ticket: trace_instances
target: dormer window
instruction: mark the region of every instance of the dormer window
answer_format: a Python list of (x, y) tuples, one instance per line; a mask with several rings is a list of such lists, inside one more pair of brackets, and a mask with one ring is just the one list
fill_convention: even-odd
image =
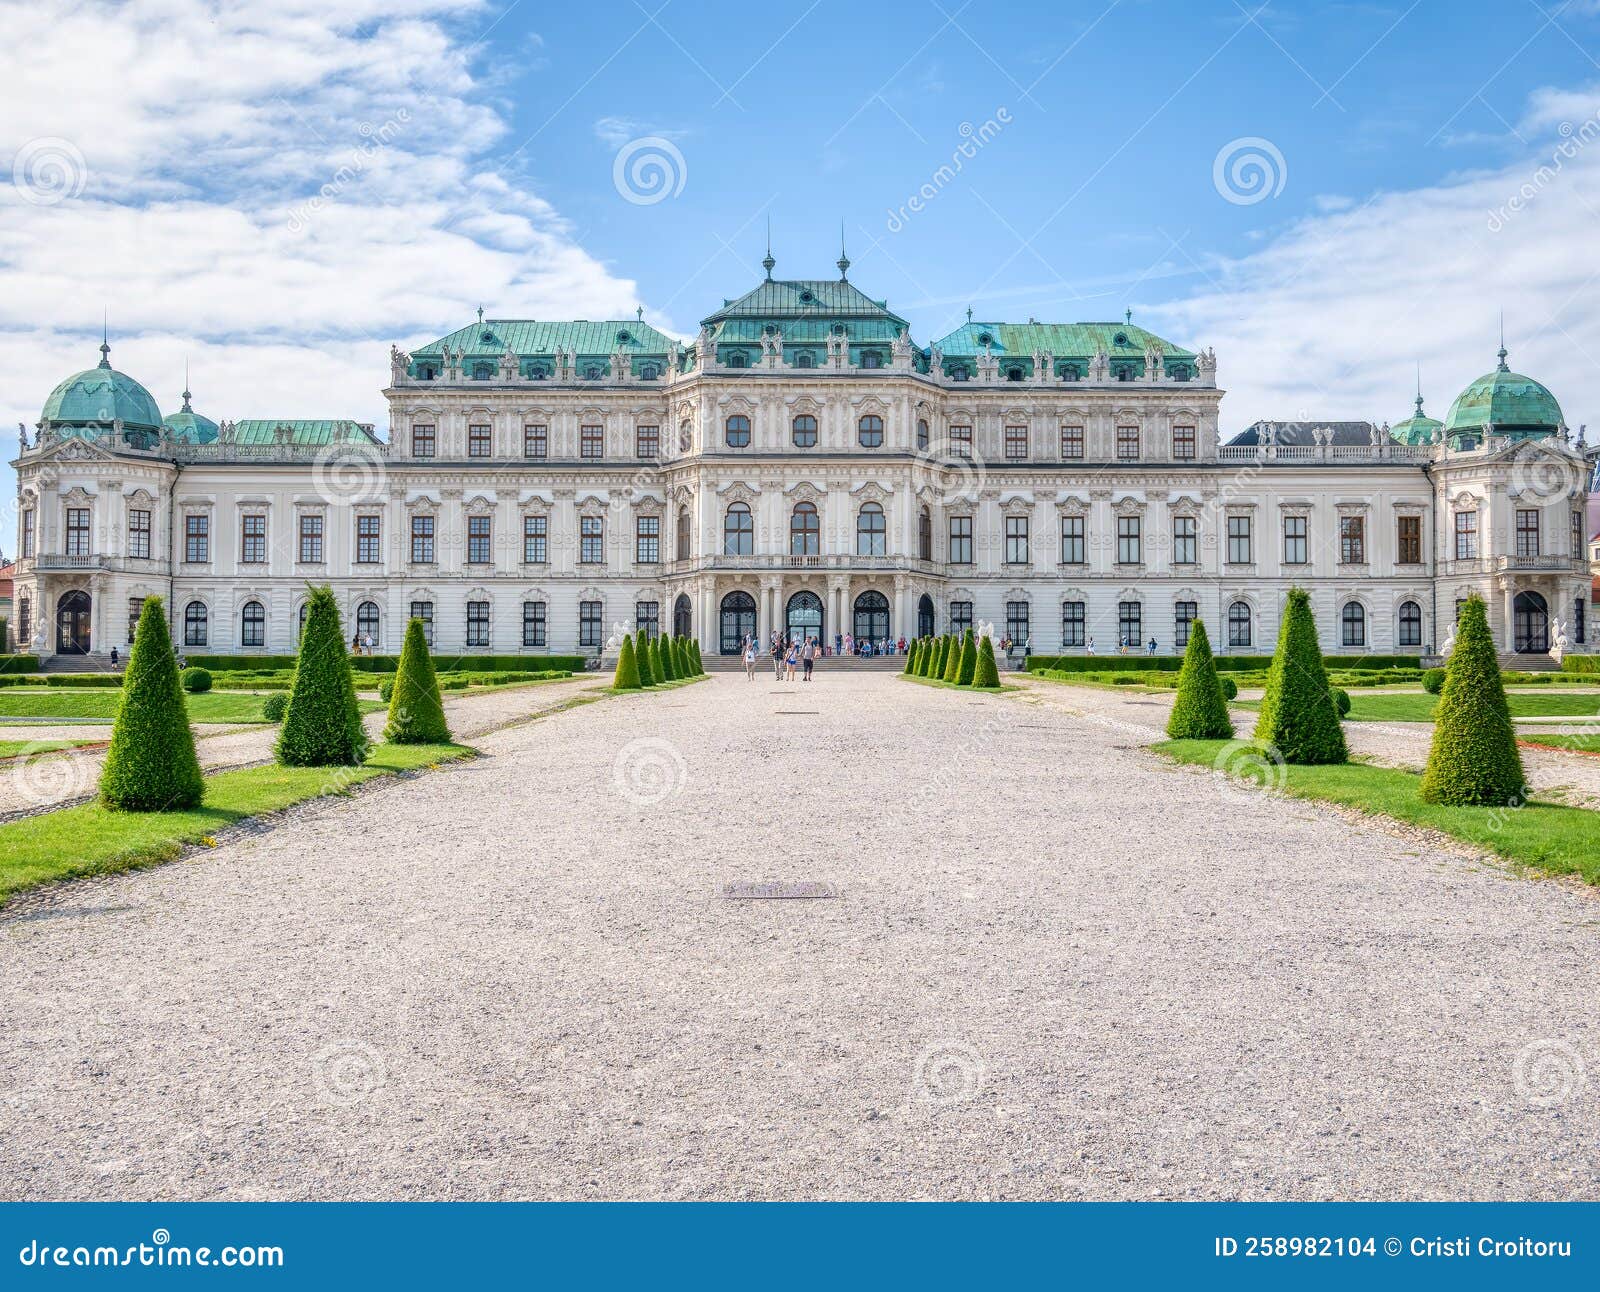
[(1059, 375), (1063, 381), (1077, 381), (1082, 379), (1082, 372), (1078, 366), (1074, 364), (1062, 364), (1059, 369)]
[(619, 346), (624, 346), (630, 344), (633, 339), (628, 331), (624, 330), (619, 330), (616, 335), (616, 341)]
[(878, 369), (882, 367), (882, 357), (880, 353), (875, 351), (864, 351), (861, 356), (861, 366), (865, 369)]
[(816, 298), (810, 290), (806, 289), (801, 291), (798, 298), (801, 304), (806, 305), (814, 303)]
[(652, 364), (646, 364), (640, 370), (638, 375), (641, 380), (648, 381), (653, 381), (658, 379), (659, 371), (656, 365)]
[(549, 370), (542, 365), (535, 364), (529, 366), (527, 370), (527, 375), (530, 380), (546, 380), (549, 376)]
[(473, 371), (473, 379), (479, 381), (487, 381), (492, 379), (494, 371), (493, 365), (485, 363), (474, 364)]
[(985, 346), (989, 346), (993, 344), (994, 338), (989, 332), (981, 332), (978, 337), (979, 344)]
[(431, 381), (436, 379), (438, 374), (436, 368), (431, 365), (419, 365), (416, 374), (417, 379), (427, 381)]
[(959, 382), (964, 382), (968, 380), (969, 375), (968, 371), (964, 366), (956, 365), (949, 370), (949, 375), (951, 380)]
[(747, 367), (747, 358), (745, 354), (741, 352), (733, 352), (728, 355), (727, 362), (727, 367), (742, 369)]
[(1018, 366), (1010, 366), (1006, 372), (1006, 380), (1010, 382), (1021, 382), (1023, 379), (1023, 369)]
[(797, 368), (810, 369), (815, 367), (815, 356), (810, 352), (806, 351), (802, 351), (795, 354), (794, 363)]
[(1118, 331), (1113, 338), (1113, 344), (1118, 347), (1127, 347), (1130, 343), (1127, 333)]
[(603, 369), (597, 365), (590, 365), (584, 369), (584, 377), (586, 380), (597, 381), (601, 379), (603, 375)]

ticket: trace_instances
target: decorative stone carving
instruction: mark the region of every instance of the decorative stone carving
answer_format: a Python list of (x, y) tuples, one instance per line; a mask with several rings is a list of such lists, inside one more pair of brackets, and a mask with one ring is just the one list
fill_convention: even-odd
[(1089, 361), (1089, 381), (1095, 383), (1107, 383), (1110, 379), (1109, 357), (1102, 347), (1097, 347), (1096, 351)]
[(408, 380), (408, 369), (410, 361), (409, 353), (400, 350), (397, 345), (391, 345), (391, 384), (397, 386)]

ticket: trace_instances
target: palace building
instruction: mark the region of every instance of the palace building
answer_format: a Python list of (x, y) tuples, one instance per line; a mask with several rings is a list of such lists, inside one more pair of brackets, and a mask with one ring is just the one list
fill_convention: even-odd
[(349, 633), (371, 634), (380, 652), (398, 652), (408, 617), (421, 617), (440, 653), (598, 652), (616, 625), (693, 635), (707, 652), (733, 652), (745, 633), (890, 638), (956, 630), (986, 619), (1037, 654), (1116, 650), (1120, 638), (1181, 651), (1194, 618), (1206, 619), (1218, 652), (1270, 654), (1288, 588), (1309, 588), (1328, 653), (1429, 653), (1448, 636), (1458, 602), (1481, 594), (1503, 651), (1542, 654), (1561, 630), (1573, 651), (1592, 650), (1585, 512), (1593, 452), (1570, 435), (1554, 396), (1501, 361), (1459, 395), (1442, 422), (1416, 411), (1393, 428), (1348, 422), (1258, 423), (1224, 444), (1216, 360), (1123, 321), (1065, 324), (970, 321), (926, 347), (911, 340), (908, 322), (849, 282), (842, 253), (838, 279), (776, 280), (769, 252), (764, 280), (710, 314), (687, 346), (635, 318), (600, 322), (483, 318), (390, 362), (387, 436), (353, 420), (209, 419), (183, 403), (166, 417), (144, 385), (102, 361), (56, 386), (18, 456), (19, 522), (12, 633), (16, 647), (43, 655), (124, 652), (144, 597), (165, 596), (179, 648), (190, 654), (292, 654), (309, 584), (333, 586)]

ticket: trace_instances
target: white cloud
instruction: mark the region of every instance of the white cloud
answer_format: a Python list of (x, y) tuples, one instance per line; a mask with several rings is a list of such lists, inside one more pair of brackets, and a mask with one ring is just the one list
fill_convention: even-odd
[[(42, 160), (38, 183), (0, 186), (0, 418), (32, 424), (54, 380), (94, 363), (102, 309), (110, 310), (116, 364), (149, 384), (165, 411), (177, 407), (184, 355), (191, 359), (197, 409), (215, 417), (323, 415), (382, 421), (388, 345), (428, 340), (467, 321), (475, 308), (536, 317), (632, 315), (637, 289), (583, 251), (558, 213), (540, 196), (490, 168), (484, 154), (506, 131), (471, 48), (496, 15), (477, 0), (252, 0), (143, 0), (114, 4), (34, 1), (2, 5), (14, 58), (0, 87), (0, 159)], [(63, 157), (71, 200), (40, 204)]]
[[(1224, 387), (1224, 430), (1232, 432), (1261, 417), (1373, 418), (1394, 421), (1409, 414), (1418, 361), (1429, 413), (1440, 418), (1466, 383), (1494, 366), (1499, 314), (1504, 309), (1511, 365), (1551, 387), (1573, 428), (1593, 415), (1600, 397), (1600, 246), (1593, 234), (1600, 217), (1600, 136), (1587, 143), (1551, 128), (1563, 120), (1576, 125), (1600, 110), (1600, 91), (1545, 91), (1529, 104), (1530, 148), (1519, 162), (1420, 190), (1380, 193), (1348, 210), (1320, 214), (1297, 223), (1250, 256), (1206, 266), (1208, 283), (1186, 299), (1147, 311), (1165, 334), (1185, 343), (1215, 345)], [(1572, 154), (1553, 161), (1563, 144)]]

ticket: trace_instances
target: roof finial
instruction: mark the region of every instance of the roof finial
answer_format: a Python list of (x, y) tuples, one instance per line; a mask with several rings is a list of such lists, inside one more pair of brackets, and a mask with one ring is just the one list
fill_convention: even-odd
[(966, 309), (966, 319), (969, 324), (971, 323), (973, 315), (973, 308), (969, 305)]
[(1509, 371), (1506, 361), (1507, 355), (1504, 333), (1504, 313), (1502, 308), (1500, 315), (1500, 347), (1498, 353), (1498, 371)]
[(1131, 307), (1125, 309), (1125, 324), (1131, 324), (1132, 312)]
[(192, 413), (191, 400), (192, 396), (189, 387), (189, 364), (187, 358), (185, 361), (185, 379), (184, 388), (182, 395), (183, 402), (181, 411), (187, 413)]
[(836, 264), (840, 271), (840, 281), (847, 281), (847, 272), (851, 262), (848, 258), (845, 249), (845, 223), (841, 219), (841, 254)]
[(776, 262), (772, 255), (771, 244), (771, 222), (770, 214), (767, 218), (767, 239), (766, 254), (762, 261), (767, 280), (771, 281), (772, 271)]
[(97, 367), (104, 369), (110, 369), (109, 356), (109, 334), (108, 309), (103, 312), (103, 341), (100, 349), (102, 357)]
[(477, 309), (477, 318), (480, 325), (482, 324), (484, 316), (484, 308), (480, 305)]
[(638, 305), (636, 309), (636, 318), (641, 324), (643, 320), (643, 309), (642, 305)]
[(1423, 416), (1423, 398), (1420, 386), (1420, 361), (1417, 361), (1417, 370), (1416, 397), (1415, 399), (1416, 416), (1420, 417)]

